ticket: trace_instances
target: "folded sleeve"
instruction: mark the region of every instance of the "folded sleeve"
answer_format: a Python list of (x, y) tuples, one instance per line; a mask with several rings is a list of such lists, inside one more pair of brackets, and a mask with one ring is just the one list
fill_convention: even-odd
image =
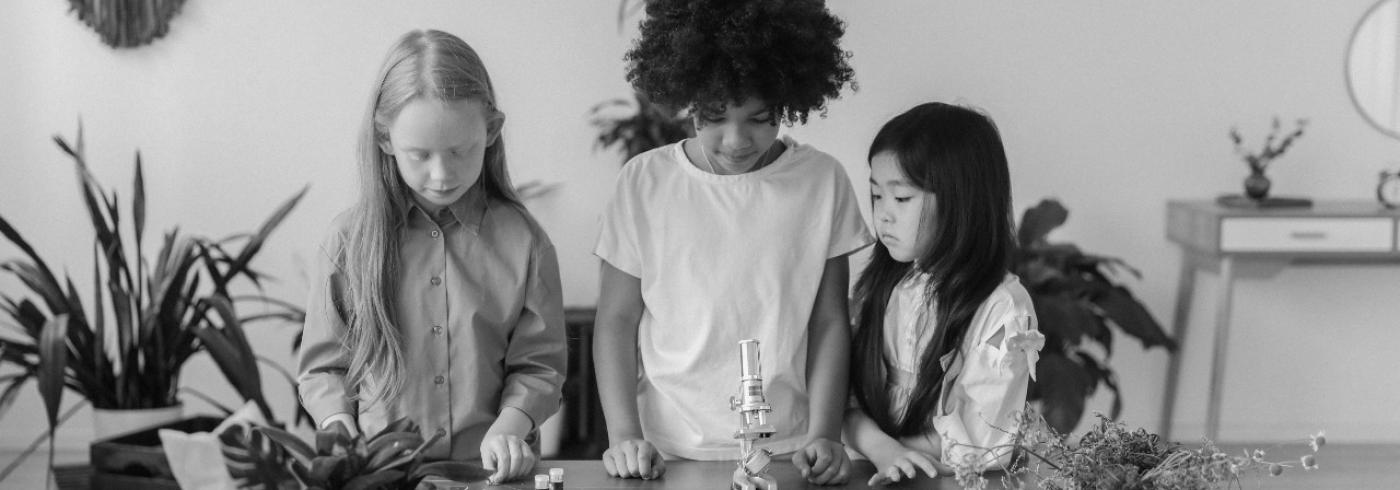
[(634, 161), (625, 166), (623, 171), (619, 174), (612, 197), (606, 206), (600, 219), (600, 229), (594, 253), (598, 257), (619, 270), (635, 277), (642, 277), (643, 265), (639, 242), (640, 223), (642, 210), (637, 207), (635, 177), (637, 162)]
[(511, 334), (506, 353), (506, 373), (501, 399), (501, 408), (513, 407), (527, 414), (537, 426), (558, 410), (561, 402), (561, 390), (566, 370), (567, 355), (560, 275), (556, 253), (552, 245), (547, 243), (536, 247), (532, 253), (523, 309)]
[(351, 357), (344, 345), (347, 328), (340, 298), (343, 284), (343, 276), (336, 265), (342, 246), (339, 232), (333, 231), (317, 252), (307, 302), (302, 344), (299, 352), (297, 388), (302, 405), (312, 417), (318, 427), (330, 416), (344, 413), (353, 416), (357, 413), (357, 405), (351, 397), (355, 391), (346, 386), (346, 372)]

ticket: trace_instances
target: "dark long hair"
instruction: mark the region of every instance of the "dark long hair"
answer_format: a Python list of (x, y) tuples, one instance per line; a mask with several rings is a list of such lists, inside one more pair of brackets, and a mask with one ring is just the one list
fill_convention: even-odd
[[(945, 372), (938, 360), (961, 346), (976, 310), (1002, 281), (1008, 269), (1014, 244), (1008, 165), (999, 132), (989, 117), (968, 108), (939, 103), (924, 103), (886, 122), (873, 140), (868, 158), (891, 151), (905, 176), (918, 188), (933, 194), (934, 213), (926, 200), (919, 233), (934, 233), (928, 249), (912, 264), (895, 261), (885, 246), (877, 241), (871, 259), (855, 286), (854, 300), (857, 328), (852, 352), (854, 371), (851, 385), (862, 408), (887, 434), (898, 437), (928, 432)], [(931, 276), (923, 298), (936, 304), (936, 328), (921, 356), (916, 387), (900, 418), (893, 417), (886, 385), (888, 367), (883, 353), (885, 312), (892, 289), (916, 267)]]

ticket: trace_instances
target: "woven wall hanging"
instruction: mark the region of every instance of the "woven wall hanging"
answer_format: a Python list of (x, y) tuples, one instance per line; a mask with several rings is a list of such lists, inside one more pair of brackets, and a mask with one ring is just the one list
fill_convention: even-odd
[(99, 34), (104, 43), (114, 48), (132, 48), (147, 44), (163, 36), (168, 32), (170, 21), (179, 11), (185, 0), (69, 0), (70, 10), (77, 13), (79, 19)]

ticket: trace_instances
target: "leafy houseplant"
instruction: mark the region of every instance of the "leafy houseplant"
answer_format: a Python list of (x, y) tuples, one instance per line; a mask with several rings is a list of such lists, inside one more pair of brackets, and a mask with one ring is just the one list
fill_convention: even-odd
[(232, 426), (219, 436), (229, 473), (241, 487), (258, 486), (267, 489), (375, 489), (410, 490), (418, 487), (419, 482), (430, 475), (458, 481), (471, 481), (485, 479), (491, 473), (469, 463), (452, 461), (424, 463), (422, 452), (443, 436), (436, 434), (427, 440), (423, 439), (417, 425), (404, 418), (390, 423), (381, 433), (367, 439), (363, 434), (351, 437), (342, 425), (334, 424), (315, 433), (315, 448), (287, 432), (277, 428)]
[(1083, 414), (1086, 400), (1101, 384), (1108, 387), (1114, 395), (1111, 415), (1115, 420), (1121, 412), (1122, 403), (1115, 374), (1107, 363), (1112, 351), (1113, 327), (1141, 341), (1145, 348), (1160, 346), (1173, 351), (1177, 346), (1146, 309), (1128, 290), (1115, 281), (1124, 270), (1138, 278), (1141, 274), (1118, 258), (1086, 254), (1073, 244), (1048, 242), (1047, 234), (1067, 221), (1068, 211), (1056, 200), (1044, 200), (1025, 211), (1018, 232), (1018, 248), (1013, 267), (1032, 298), (1041, 331), (1047, 338), (1036, 367), (1038, 380), (1031, 385), (1028, 399), (1041, 401), (1043, 415), (1052, 427), (1062, 433), (1069, 433), (1078, 423)]
[(239, 318), (234, 303), (250, 298), (232, 296), (228, 286), (240, 277), (259, 287), (265, 276), (248, 267), (268, 236), (304, 195), (305, 188), (283, 203), (256, 231), (218, 240), (180, 234), (177, 228), (164, 234), (156, 260), (144, 257), (146, 200), (140, 153), (136, 157), (129, 221), (124, 222), (116, 192), (107, 193), (87, 168), (81, 125), (74, 145), (55, 135), (56, 144), (74, 161), (79, 187), (94, 231), (92, 295), (84, 302), (70, 277), (59, 278), (9, 221), (0, 216), (0, 233), (21, 250), (26, 258), (3, 261), (0, 269), (17, 277), (29, 292), (24, 296), (0, 295), (0, 307), (9, 322), (0, 323), (0, 358), (19, 370), (0, 377), (0, 415), (11, 404), (22, 385), (32, 378), (36, 379), (49, 424), (48, 436), (52, 439), (65, 387), (74, 391), (98, 409), (133, 409), (166, 407), (178, 405), (179, 376), (184, 363), (196, 353), (207, 351), (240, 396), (255, 403), (267, 420), (275, 420), (263, 395), (257, 357), (252, 351), (243, 328), (244, 321), (273, 318), (294, 319), (302, 313), (294, 305), (255, 296), (271, 309), (249, 318)]

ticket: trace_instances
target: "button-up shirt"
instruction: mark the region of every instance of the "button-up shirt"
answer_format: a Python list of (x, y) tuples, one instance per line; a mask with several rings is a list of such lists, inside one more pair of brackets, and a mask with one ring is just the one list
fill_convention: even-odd
[(300, 358), (298, 388), (302, 403), (318, 424), (336, 414), (355, 414), (361, 432), (374, 435), (395, 419), (407, 417), (419, 424), (425, 438), (437, 433), (447, 436), (424, 452), (429, 458), (476, 459), (484, 434), (502, 410), (510, 406), (527, 414), (537, 425), (558, 410), (566, 360), (561, 287), (556, 253), (545, 233), (521, 207), (487, 198), (478, 186), (436, 216), (409, 202), (400, 225), (394, 228), (400, 239), (398, 289), (392, 296), (407, 378), (401, 397), (394, 400), (354, 400), (359, 387), (347, 386), (345, 376), (352, 355), (345, 345), (349, 312), (345, 305), (344, 237), (357, 231), (345, 212), (336, 221), (323, 247), (309, 297)]

